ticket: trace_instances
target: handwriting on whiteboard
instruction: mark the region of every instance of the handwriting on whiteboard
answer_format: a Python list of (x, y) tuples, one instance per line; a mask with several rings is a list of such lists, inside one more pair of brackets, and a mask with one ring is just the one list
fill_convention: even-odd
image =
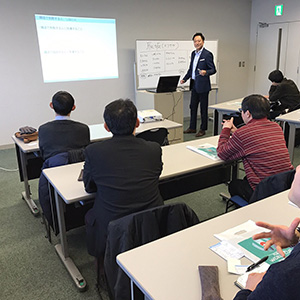
[(166, 72), (174, 72), (174, 74), (178, 74), (178, 71), (182, 76), (188, 68), (190, 52), (189, 50), (178, 50), (179, 46), (178, 42), (147, 42), (145, 49), (143, 51), (139, 52), (139, 56), (137, 57), (138, 63), (138, 73), (141, 80), (146, 79), (150, 77), (160, 76)]
[(168, 50), (174, 50), (178, 49), (179, 45), (179, 43), (177, 42), (152, 42), (148, 41), (146, 45), (146, 49), (147, 51)]

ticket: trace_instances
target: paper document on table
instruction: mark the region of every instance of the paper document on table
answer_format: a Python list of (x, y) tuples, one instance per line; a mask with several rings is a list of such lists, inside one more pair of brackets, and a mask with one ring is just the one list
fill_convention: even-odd
[(206, 143), (201, 145), (194, 147), (196, 146), (187, 146), (187, 148), (191, 150), (207, 157), (214, 160), (220, 160), (220, 159), (217, 154), (217, 150), (215, 146), (214, 146), (210, 144)]
[(249, 237), (256, 233), (265, 231), (269, 231), (265, 229), (257, 226), (254, 221), (250, 220), (246, 221), (246, 222), (220, 233), (216, 234), (213, 235), (221, 241), (226, 240), (230, 240), (240, 238), (240, 239), (244, 239)]
[(252, 261), (256, 261), (258, 257), (260, 258), (269, 254), (264, 251), (262, 251), (261, 256), (258, 256), (251, 251), (250, 252), (248, 248), (243, 247), (243, 241), (248, 240), (249, 242), (250, 243), (255, 241), (252, 238), (252, 236), (258, 233), (265, 231), (270, 231), (256, 225), (254, 221), (250, 220), (248, 220), (248, 221), (227, 230), (218, 234), (213, 235), (217, 238), (222, 241), (228, 241), (234, 246), (244, 253), (245, 256)]
[(246, 265), (242, 265), (240, 260), (238, 259), (232, 258), (228, 258), (227, 261), (227, 269), (228, 273), (236, 274), (240, 275), (245, 273), (247, 269), (248, 266)]
[(241, 105), (241, 101), (238, 101), (234, 102), (230, 102), (226, 104), (230, 106), (236, 105), (234, 106), (240, 106)]
[(210, 249), (226, 260), (227, 260), (230, 258), (240, 259), (241, 258), (244, 256), (244, 253), (239, 249), (235, 247), (227, 241), (223, 241), (210, 247)]

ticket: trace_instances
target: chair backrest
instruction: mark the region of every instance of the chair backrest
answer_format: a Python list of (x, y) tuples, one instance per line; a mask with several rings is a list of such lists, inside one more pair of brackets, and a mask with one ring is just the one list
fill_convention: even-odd
[(168, 130), (165, 128), (161, 127), (161, 128), (150, 129), (137, 134), (136, 133), (136, 137), (141, 138), (148, 141), (153, 141), (158, 143), (162, 146), (168, 145), (169, 144), (168, 139)]
[(290, 104), (288, 108), (288, 112), (291, 112), (300, 108), (300, 94), (296, 94), (298, 95), (288, 95), (287, 97), (288, 101)]
[(249, 201), (249, 203), (252, 203), (265, 198), (286, 190), (290, 188), (293, 180), (294, 178), (295, 170), (290, 170), (288, 171), (279, 173), (265, 178), (258, 184)]
[[(113, 299), (117, 300), (130, 299), (130, 282), (127, 276), (116, 263), (116, 256), (121, 253), (178, 231), (199, 223), (199, 220), (194, 211), (183, 203), (177, 203), (175, 204), (165, 205), (135, 213), (110, 222), (108, 228), (108, 234), (105, 253), (104, 265), (109, 289)], [(141, 294), (137, 294), (135, 299), (140, 299)], [(176, 251), (176, 249), (170, 249), (170, 251)]]
[[(53, 196), (49, 194), (48, 182), (45, 176), (41, 173), (39, 181), (38, 194), (39, 192), (39, 200), (44, 216), (51, 227), (52, 227), (55, 234), (58, 234), (58, 225), (57, 214)], [(47, 159), (44, 163), (42, 169), (50, 168), (78, 162), (84, 161), (84, 149), (74, 149), (76, 150), (71, 150), (57, 154)], [(76, 209), (74, 205), (68, 205), (65, 212), (66, 225), (67, 230), (80, 226), (84, 225), (84, 216), (87, 211), (93, 205), (90, 205), (81, 209)]]
[(68, 151), (68, 163), (70, 164), (79, 162), (83, 162), (85, 160), (84, 149), (82, 148), (78, 149), (73, 149)]

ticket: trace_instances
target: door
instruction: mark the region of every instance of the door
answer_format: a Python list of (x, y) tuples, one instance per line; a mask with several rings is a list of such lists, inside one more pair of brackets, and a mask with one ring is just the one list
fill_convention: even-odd
[(299, 73), (299, 57), (300, 51), (299, 38), (300, 26), (300, 22), (291, 22), (293, 23), (289, 23), (288, 32), (287, 50), (286, 55), (286, 60), (285, 75), (288, 79), (292, 79), (297, 85), (299, 87), (300, 82)]
[(288, 23), (275, 24), (259, 23), (257, 31), (256, 54), (254, 77), (254, 92), (264, 95), (267, 95), (270, 87), (271, 82), (267, 79), (270, 72), (276, 69), (280, 69), (285, 75), (285, 64), (287, 45)]

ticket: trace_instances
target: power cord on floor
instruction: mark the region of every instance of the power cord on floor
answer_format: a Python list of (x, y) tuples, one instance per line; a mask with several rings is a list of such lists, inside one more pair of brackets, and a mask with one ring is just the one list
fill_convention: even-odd
[(175, 109), (178, 104), (179, 104), (181, 99), (182, 99), (183, 96), (182, 93), (176, 101), (175, 97), (173, 92), (172, 94), (173, 104), (172, 113), (164, 119), (170, 119), (171, 117), (172, 122), (173, 120), (174, 122), (173, 117), (175, 114)]
[(0, 170), (8, 172), (15, 172), (19, 170), (18, 168), (16, 169), (9, 169), (1, 167), (0, 166)]

